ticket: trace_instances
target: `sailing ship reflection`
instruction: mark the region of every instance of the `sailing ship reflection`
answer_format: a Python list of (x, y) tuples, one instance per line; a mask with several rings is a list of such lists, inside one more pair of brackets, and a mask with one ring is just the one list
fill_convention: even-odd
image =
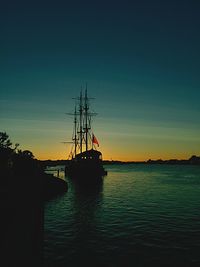
[(71, 253), (68, 256), (68, 264), (71, 266), (98, 266), (97, 258), (99, 258), (98, 252), (94, 244), (91, 240), (100, 240), (101, 236), (101, 232), (98, 225), (98, 218), (101, 214), (101, 210), (103, 194), (103, 178), (102, 182), (92, 186), (93, 187), (84, 186), (74, 180), (70, 179), (69, 181), (71, 190), (74, 191), (72, 202), (73, 210), (73, 219), (74, 237), (71, 243), (69, 244)]

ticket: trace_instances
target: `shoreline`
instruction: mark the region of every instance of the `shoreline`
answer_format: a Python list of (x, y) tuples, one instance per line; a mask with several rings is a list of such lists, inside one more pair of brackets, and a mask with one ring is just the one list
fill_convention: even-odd
[[(104, 165), (111, 164), (115, 165), (120, 164), (154, 164), (181, 165), (196, 165), (200, 166), (200, 157), (198, 156), (192, 156), (188, 159), (174, 159), (164, 160), (160, 159), (156, 160), (152, 160), (150, 159), (146, 161), (129, 161), (111, 160), (103, 160), (103, 163)], [(49, 166), (66, 165), (69, 160), (38, 160), (43, 167)]]

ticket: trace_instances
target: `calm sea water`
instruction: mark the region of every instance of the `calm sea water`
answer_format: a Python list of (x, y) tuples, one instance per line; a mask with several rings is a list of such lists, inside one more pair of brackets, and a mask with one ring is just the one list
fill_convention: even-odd
[(45, 208), (44, 233), (45, 237), (44, 248), (44, 256), (45, 266), (51, 267), (72, 266), (100, 266), (104, 267), (143, 266), (200, 266), (200, 167), (196, 166), (154, 165), (133, 165), (107, 165), (108, 175), (104, 179), (102, 184), (92, 190), (87, 190), (78, 187), (72, 181), (68, 181), (69, 189), (66, 194), (46, 203)]

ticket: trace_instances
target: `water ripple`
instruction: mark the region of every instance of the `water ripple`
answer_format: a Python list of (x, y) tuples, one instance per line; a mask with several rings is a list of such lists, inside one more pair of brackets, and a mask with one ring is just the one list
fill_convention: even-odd
[(45, 224), (44, 228), (45, 258), (45, 266), (74, 266), (78, 267), (83, 265), (113, 267), (120, 266), (175, 266), (188, 267), (200, 265), (200, 219), (200, 169), (196, 166), (127, 165), (120, 166), (107, 166), (109, 173), (105, 179), (102, 187), (93, 194), (89, 194), (82, 192), (69, 180), (69, 191), (63, 196), (48, 202), (45, 206)]

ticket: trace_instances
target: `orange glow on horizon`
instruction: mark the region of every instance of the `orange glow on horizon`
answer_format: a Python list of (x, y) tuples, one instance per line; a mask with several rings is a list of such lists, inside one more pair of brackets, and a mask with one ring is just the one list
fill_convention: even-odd
[[(126, 140), (120, 140), (112, 143), (112, 139), (96, 148), (102, 153), (103, 160), (115, 160), (127, 162), (128, 161), (139, 161), (156, 160), (160, 159), (164, 160), (175, 159), (189, 159), (193, 155), (199, 155), (198, 147), (190, 144), (180, 143), (172, 143), (171, 146), (167, 143), (161, 142), (145, 142), (143, 139), (143, 142), (129, 142), (125, 139)], [(69, 156), (71, 149), (71, 144), (58, 144), (48, 141), (45, 143), (41, 143), (39, 144), (35, 142), (32, 146), (24, 145), (25, 148), (33, 152), (36, 159), (43, 160), (67, 160)]]
[[(122, 155), (118, 154), (102, 153), (103, 157), (103, 160), (116, 161), (121, 161), (125, 162), (136, 161), (140, 162), (141, 161), (146, 161), (150, 159), (154, 160), (163, 159), (161, 160), (178, 159), (178, 160), (185, 159), (189, 159), (193, 154), (198, 155), (198, 153), (188, 154), (190, 153), (181, 153), (174, 155), (173, 153), (169, 154), (164, 154), (162, 155), (158, 153), (159, 154), (152, 153), (138, 154), (140, 153), (135, 154), (131, 153), (131, 154)], [(68, 158), (68, 154), (62, 152), (56, 151), (58, 152), (51, 152), (36, 153), (34, 154), (36, 159), (41, 160), (67, 160)]]

